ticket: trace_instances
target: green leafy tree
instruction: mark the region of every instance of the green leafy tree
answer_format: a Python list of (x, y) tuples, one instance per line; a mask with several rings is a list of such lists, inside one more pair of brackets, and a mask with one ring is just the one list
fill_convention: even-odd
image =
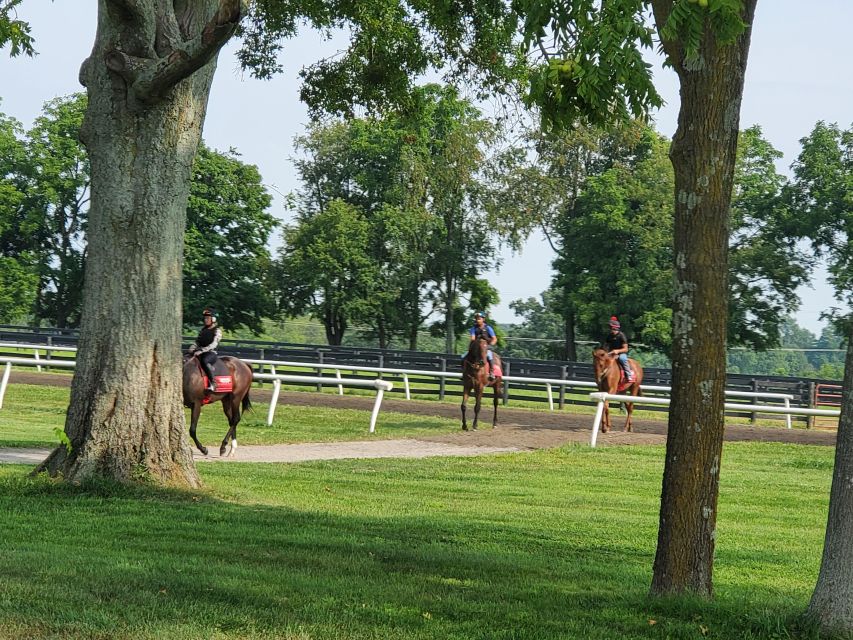
[(480, 200), (480, 168), (484, 163), (485, 146), (493, 139), (494, 129), (468, 101), (460, 99), (453, 88), (440, 89), (423, 105), (424, 113), (420, 115), (429, 145), (427, 185), (428, 210), (436, 222), (428, 253), (427, 272), (432, 283), (430, 299), (443, 315), (442, 320), (434, 324), (434, 329), (443, 330), (445, 337), (445, 348), (448, 353), (455, 353), (457, 338), (469, 323), (460, 304), (463, 297), (468, 297), (470, 310), (483, 309), (496, 301), (496, 289), (483, 287), (479, 274), (493, 266), (495, 259), (494, 234), (490, 227)]
[(32, 187), (27, 204), (29, 216), (40, 218), (38, 259), (39, 265), (39, 292), (35, 309), (35, 318), (57, 327), (74, 327), (79, 326), (86, 250), (85, 238), (89, 200), (90, 169), (87, 154), (78, 137), (87, 103), (84, 93), (51, 100), (44, 105), (43, 112), (27, 135), (27, 159)]
[(39, 221), (26, 205), (31, 186), (26, 174), (28, 163), (23, 131), (19, 122), (0, 114), (0, 293), (0, 322), (10, 322), (30, 317), (38, 290), (38, 272), (36, 256), (38, 245), (38, 232), (41, 226)]
[(349, 326), (355, 322), (360, 322), (376, 313), (372, 295), (377, 286), (377, 268), (369, 253), (370, 224), (358, 208), (341, 200), (332, 200), (324, 210), (300, 217), (296, 224), (285, 227), (284, 242), (277, 268), (276, 281), (281, 283), (280, 307), (290, 317), (306, 313), (323, 323), (329, 345), (340, 345)]
[(731, 210), (731, 226), (729, 246), (729, 314), (728, 345), (746, 345), (759, 350), (780, 346), (781, 333), (790, 312), (800, 307), (796, 289), (807, 282), (814, 260), (805, 254), (798, 243), (802, 234), (798, 229), (797, 212), (791, 205), (791, 194), (787, 179), (775, 170), (775, 161), (783, 156), (762, 137), (760, 127), (754, 126), (740, 133)]
[(214, 306), (223, 324), (229, 328), (247, 327), (256, 333), (262, 330), (262, 319), (273, 311), (273, 300), (268, 291), (268, 279), (271, 267), (271, 259), (267, 246), (271, 234), (278, 224), (268, 210), (272, 200), (263, 185), (257, 168), (241, 161), (233, 150), (226, 155), (209, 149), (202, 144), (195, 159), (187, 211), (187, 227), (184, 240), (183, 288), (184, 318), (190, 321), (199, 317), (204, 306)]
[(24, 0), (0, 0), (0, 49), (8, 45), (10, 49), (9, 53), (12, 58), (23, 54), (32, 56), (35, 52), (33, 48), (33, 40), (30, 34), (30, 27), (26, 22), (17, 18), (16, 9)]
[(360, 209), (370, 227), (369, 254), (375, 263), (378, 285), (373, 288), (371, 305), (376, 314), (364, 320), (369, 329), (363, 332), (366, 337), (375, 338), (383, 349), (396, 337), (409, 339), (412, 349), (417, 345), (417, 331), (425, 314), (421, 313), (422, 291), (425, 286), (424, 261), (433, 222), (425, 208), (419, 189), (423, 171), (420, 148), (423, 141), (411, 133), (411, 126), (397, 114), (390, 112), (381, 117), (356, 119), (314, 126), (308, 134), (296, 140), (305, 155), (295, 162), (304, 186), (299, 195), (300, 208), (305, 215), (326, 209), (330, 201), (338, 199)]
[[(836, 125), (818, 122), (808, 137), (801, 140), (802, 150), (793, 167), (796, 192), (796, 204), (815, 251), (825, 257), (837, 299), (849, 309), (853, 298), (853, 254), (851, 230), (853, 226), (853, 129), (844, 130)], [(853, 632), (853, 499), (853, 489), (849, 480), (853, 473), (853, 338), (853, 321), (848, 313), (835, 309), (831, 312), (837, 328), (843, 331), (847, 340), (841, 411), (836, 444), (836, 452), (824, 549), (819, 576), (809, 607), (809, 613), (818, 620), (823, 630), (839, 633)]]

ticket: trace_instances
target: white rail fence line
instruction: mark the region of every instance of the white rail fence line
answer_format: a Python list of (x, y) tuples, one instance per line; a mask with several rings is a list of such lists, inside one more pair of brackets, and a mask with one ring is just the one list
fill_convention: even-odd
[[(670, 405), (670, 399), (638, 396), (623, 395), (600, 392), (590, 393), (590, 398), (598, 403), (596, 409), (590, 443), (590, 447), (595, 447), (603, 413), (605, 403), (609, 401), (630, 402), (637, 404)], [(803, 415), (840, 416), (840, 410), (832, 410), (797, 408), (763, 405), (747, 405), (739, 403), (724, 403), (724, 410), (748, 410), (758, 412)]]
[(342, 385), (374, 388), (377, 392), (370, 419), (369, 432), (374, 433), (377, 419), (384, 393), (393, 389), (393, 383), (379, 379), (371, 380), (360, 379), (340, 378), (333, 379), (313, 376), (305, 376), (255, 373), (253, 379), (269, 380), (273, 381), (274, 388), (267, 418), (267, 426), (271, 425), (277, 405), (282, 382), (297, 382)]
[[(291, 361), (244, 359), (246, 363), (270, 367), (272, 375), (276, 375), (275, 367), (291, 367), (315, 370), (319, 373), (325, 370), (335, 371), (336, 380), (333, 384), (338, 387), (338, 394), (343, 396), (343, 383), (336, 381), (342, 380), (340, 371), (359, 371), (402, 375), (406, 399), (411, 400), (409, 376), (448, 378), (461, 379), (462, 373), (456, 372), (403, 369), (393, 368)], [(505, 376), (503, 381), (545, 385), (550, 410), (554, 411), (553, 387), (574, 387), (597, 388), (597, 383), (590, 381), (522, 377), (524, 376)], [(795, 397), (790, 394), (767, 392), (753, 392), (726, 390), (724, 395), (731, 397), (766, 398), (782, 400), (786, 409), (790, 409), (790, 401)], [(44, 345), (39, 345), (12, 343), (0, 343), (0, 348), (9, 347), (49, 351), (53, 350), (76, 351), (76, 347), (51, 347)], [(643, 385), (642, 389), (650, 391), (671, 392), (671, 387), (665, 386)], [(764, 411), (764, 413), (784, 413), (787, 428), (792, 428), (790, 411)], [(732, 410), (749, 411), (753, 405), (732, 403)], [(327, 378), (320, 377), (311, 381), (319, 385), (330, 384)], [(64, 361), (49, 359), (41, 364), (64, 362)], [(257, 373), (254, 377), (258, 379), (269, 374)], [(761, 405), (762, 409), (774, 405)], [(667, 403), (647, 403), (651, 404), (669, 404)]]
[[(267, 417), (267, 426), (271, 425), (274, 417), (282, 382), (304, 382), (320, 384), (338, 384), (356, 387), (373, 387), (376, 391), (376, 399), (373, 404), (373, 410), (370, 415), (370, 433), (374, 433), (376, 429), (376, 422), (384, 393), (394, 388), (393, 384), (384, 380), (365, 380), (349, 378), (338, 378), (333, 381), (329, 378), (314, 376), (275, 375), (266, 373), (253, 373), (253, 379), (272, 380), (275, 388)], [(3, 409), (3, 400), (6, 396), (6, 389), (9, 385), (9, 377), (12, 373), (12, 364), (34, 365), (42, 361), (37, 358), (0, 358), (0, 362), (6, 363), (0, 383), (0, 409)], [(51, 366), (73, 367), (78, 363), (74, 360), (50, 360)]]
[[(5, 358), (0, 358), (0, 362), (5, 363), (2, 379), (0, 379), (0, 409), (2, 409), (3, 403), (13, 364), (31, 365), (43, 362), (36, 358), (24, 358), (9, 357)], [(70, 360), (50, 360), (50, 366), (70, 367), (72, 368), (76, 365), (76, 361)]]

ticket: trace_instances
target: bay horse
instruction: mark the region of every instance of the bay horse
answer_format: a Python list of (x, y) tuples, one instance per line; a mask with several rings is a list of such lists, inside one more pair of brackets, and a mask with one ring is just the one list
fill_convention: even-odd
[[(626, 382), (623, 368), (616, 357), (608, 355), (607, 351), (601, 348), (593, 350), (593, 364), (595, 378), (599, 391), (611, 394), (623, 394), (635, 396), (639, 396), (641, 392), (640, 388), (643, 377), (643, 367), (636, 361), (629, 358), (628, 363), (634, 373), (634, 382)], [(611, 425), (609, 413), (609, 403), (605, 401), (601, 432), (605, 433), (610, 430)], [(625, 403), (627, 415), (624, 431), (632, 432), (632, 422), (633, 402)]]
[(209, 450), (198, 441), (196, 434), (196, 430), (202, 406), (217, 401), (221, 401), (224, 413), (228, 420), (229, 428), (221, 444), (220, 455), (224, 457), (230, 438), (231, 446), (228, 457), (235, 455), (237, 447), (236, 429), (241, 417), (241, 412), (251, 408), (249, 393), (253, 379), (252, 370), (247, 364), (237, 358), (229, 356), (223, 356), (218, 359), (227, 369), (232, 378), (232, 391), (221, 393), (210, 393), (205, 390), (204, 377), (197, 356), (184, 356), (183, 367), (183, 405), (191, 409), (190, 435), (197, 447), (206, 456)]
[(461, 406), (462, 416), (462, 429), (467, 431), (466, 411), (468, 398), (471, 393), (475, 395), (474, 418), (471, 429), (477, 429), (478, 420), (484, 389), (491, 385), (494, 389), (494, 411), (492, 429), (497, 425), (497, 418), (498, 398), (502, 390), (502, 382), (501, 361), (498, 355), (493, 352), (493, 362), (495, 377), (493, 381), (488, 381), (488, 374), (487, 357), (488, 345), (486, 340), (479, 338), (470, 342), (468, 351), (463, 360), (463, 397)]

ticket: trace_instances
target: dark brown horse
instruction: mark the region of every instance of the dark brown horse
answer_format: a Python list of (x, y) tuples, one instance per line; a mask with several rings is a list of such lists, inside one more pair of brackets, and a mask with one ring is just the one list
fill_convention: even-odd
[(502, 389), (501, 361), (498, 355), (493, 353), (493, 364), (496, 378), (492, 381), (488, 381), (488, 374), (487, 357), (488, 345), (485, 339), (476, 339), (471, 341), (466, 355), (463, 359), (463, 397), (461, 406), (462, 414), (462, 430), (468, 430), (466, 418), (467, 402), (469, 395), (473, 393), (475, 397), (474, 418), (471, 429), (477, 429), (478, 420), (484, 389), (489, 386), (494, 387), (494, 402), (493, 429), (497, 424), (497, 415), (498, 399)]
[(237, 448), (236, 428), (241, 418), (241, 412), (251, 408), (249, 393), (253, 377), (251, 368), (245, 363), (234, 357), (224, 356), (219, 359), (226, 367), (233, 380), (233, 390), (226, 393), (209, 393), (205, 392), (204, 376), (200, 368), (197, 357), (185, 357), (183, 367), (183, 397), (184, 405), (191, 409), (190, 435), (198, 448), (206, 456), (209, 451), (197, 440), (196, 429), (200, 414), (206, 395), (209, 396), (208, 404), (221, 400), (229, 425), (229, 429), (221, 444), (220, 455), (224, 456), (230, 438), (231, 444), (229, 456), (233, 456)]
[[(634, 382), (627, 382), (624, 378), (623, 369), (616, 357), (610, 356), (606, 350), (599, 348), (594, 350), (593, 355), (594, 376), (600, 391), (612, 394), (620, 394), (636, 396), (640, 396), (640, 387), (643, 377), (643, 370), (641, 365), (634, 360), (629, 358), (628, 362), (634, 373)], [(608, 404), (605, 401), (603, 418), (601, 429), (602, 433), (606, 433), (611, 427)], [(632, 420), (633, 402), (625, 403), (627, 415), (624, 431), (632, 432)]]

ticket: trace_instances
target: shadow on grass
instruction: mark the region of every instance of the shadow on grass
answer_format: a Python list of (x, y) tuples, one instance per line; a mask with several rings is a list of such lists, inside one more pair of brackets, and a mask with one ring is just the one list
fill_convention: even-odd
[[(75, 638), (79, 637), (166, 638), (591, 638), (778, 638), (796, 627), (792, 606), (775, 610), (776, 594), (751, 591), (719, 603), (685, 599), (651, 601), (646, 597), (652, 560), (649, 544), (615, 538), (607, 522), (582, 527), (502, 517), (477, 510), (449, 515), (437, 504), (412, 504), (387, 516), (368, 515), (323, 484), (324, 464), (308, 468), (319, 496), (310, 508), (231, 502), (215, 498), (212, 493), (174, 491), (100, 483), (81, 488), (19, 474), (23, 467), (0, 469), (0, 507), (4, 514), (2, 581), (0, 585), (0, 636)], [(274, 484), (297, 493), (306, 489), (289, 478), (289, 470), (264, 468), (253, 481)], [(756, 599), (769, 605), (758, 612), (751, 603)], [(361, 464), (358, 473), (369, 474), (373, 468)]]

